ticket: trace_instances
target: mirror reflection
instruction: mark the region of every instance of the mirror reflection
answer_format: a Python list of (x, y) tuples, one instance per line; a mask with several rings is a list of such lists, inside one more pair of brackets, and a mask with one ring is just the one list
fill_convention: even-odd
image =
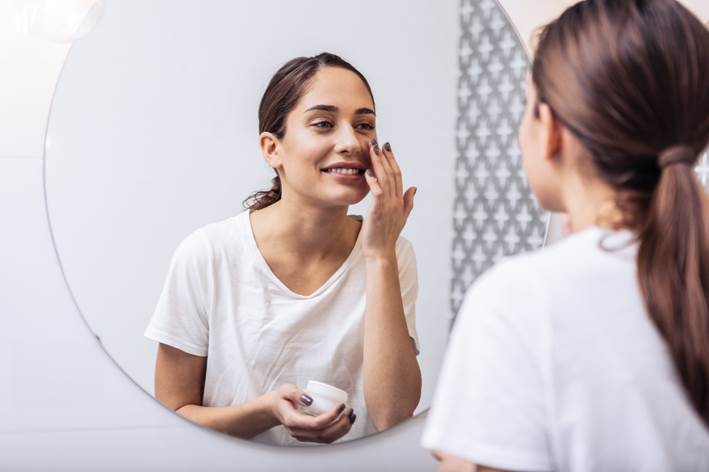
[[(420, 400), (421, 376), (416, 357), (418, 345), (415, 323), (417, 284), (415, 255), (410, 241), (399, 236), (414, 205), (415, 187), (403, 189), (402, 173), (390, 143), (377, 144), (375, 101), (366, 78), (347, 61), (329, 52), (312, 57), (299, 57), (286, 62), (271, 79), (259, 105), (259, 148), (267, 163), (276, 172), (271, 189), (254, 192), (246, 201), (246, 212), (196, 230), (181, 243), (172, 260), (166, 283), (145, 336), (159, 343), (155, 376), (155, 398), (185, 417), (203, 425), (243, 438), (258, 436), (271, 443), (314, 442), (330, 443), (344, 437), (353, 439), (388, 428), (412, 416)], [(362, 201), (369, 192), (373, 196), (365, 218), (348, 216), (348, 207)]]
[(352, 440), (389, 428), (428, 408), (453, 318), (464, 289), (498, 258), (541, 245), (546, 217), (533, 203), (521, 170), (514, 129), (521, 114), (526, 62), (524, 51), (499, 6), (492, 3), (474, 14), (458, 10), (457, 2), (402, 1), (367, 3), (344, 14), (337, 6), (272, 0), (245, 8), (231, 1), (208, 2), (109, 2), (95, 31), (72, 48), (57, 88), (49, 124), (45, 170), (48, 213), (64, 275), (80, 311), (109, 354), (128, 375), (163, 404), (196, 423), (238, 437), (279, 445), (311, 445)]

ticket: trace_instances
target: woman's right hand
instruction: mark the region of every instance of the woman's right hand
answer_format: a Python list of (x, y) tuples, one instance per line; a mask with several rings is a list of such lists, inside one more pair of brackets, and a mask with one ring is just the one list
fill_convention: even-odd
[(299, 404), (306, 407), (313, 403), (311, 398), (302, 390), (291, 384), (285, 384), (269, 394), (271, 398), (271, 413), (287, 430), (291, 436), (299, 441), (307, 442), (330, 443), (340, 438), (349, 432), (356, 417), (352, 409), (343, 404), (317, 416), (312, 416), (298, 410)]

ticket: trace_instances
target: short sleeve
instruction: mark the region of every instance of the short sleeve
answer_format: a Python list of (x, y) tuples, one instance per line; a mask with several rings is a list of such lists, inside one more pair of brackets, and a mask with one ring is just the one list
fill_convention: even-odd
[(209, 331), (207, 294), (210, 284), (210, 249), (205, 236), (198, 230), (183, 240), (174, 252), (165, 282), (154, 313), (144, 335), (149, 339), (172, 346), (190, 354), (201, 356), (207, 356)]
[(400, 236), (397, 246), (397, 259), (400, 287), (405, 317), (409, 335), (413, 339), (417, 356), (420, 351), (419, 342), (416, 329), (416, 317), (415, 308), (418, 292), (418, 286), (416, 260), (413, 246), (410, 241)]
[(440, 450), (476, 464), (503, 469), (544, 471), (553, 469), (547, 434), (547, 370), (545, 366), (547, 343), (544, 296), (532, 277), (525, 277), (512, 260), (504, 262), (481, 277), (469, 291), (458, 314), (422, 440), (423, 447)]

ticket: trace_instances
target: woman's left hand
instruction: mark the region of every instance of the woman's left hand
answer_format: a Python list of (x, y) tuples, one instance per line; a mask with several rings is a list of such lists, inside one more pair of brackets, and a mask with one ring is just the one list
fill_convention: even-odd
[(369, 143), (369, 150), (372, 167), (365, 172), (365, 177), (373, 197), (372, 205), (363, 223), (363, 250), (364, 256), (370, 258), (395, 256), (396, 242), (413, 208), (413, 204), (416, 187), (411, 187), (403, 194), (402, 174), (388, 142), (380, 149), (375, 140)]

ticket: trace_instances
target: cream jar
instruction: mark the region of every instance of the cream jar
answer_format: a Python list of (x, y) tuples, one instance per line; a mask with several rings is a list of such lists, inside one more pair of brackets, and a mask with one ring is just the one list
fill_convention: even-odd
[(311, 415), (316, 416), (329, 411), (335, 408), (341, 404), (346, 404), (348, 399), (348, 393), (340, 389), (325, 383), (311, 380), (309, 380), (305, 391), (313, 400), (312, 404), (306, 407), (301, 407), (302, 411)]

